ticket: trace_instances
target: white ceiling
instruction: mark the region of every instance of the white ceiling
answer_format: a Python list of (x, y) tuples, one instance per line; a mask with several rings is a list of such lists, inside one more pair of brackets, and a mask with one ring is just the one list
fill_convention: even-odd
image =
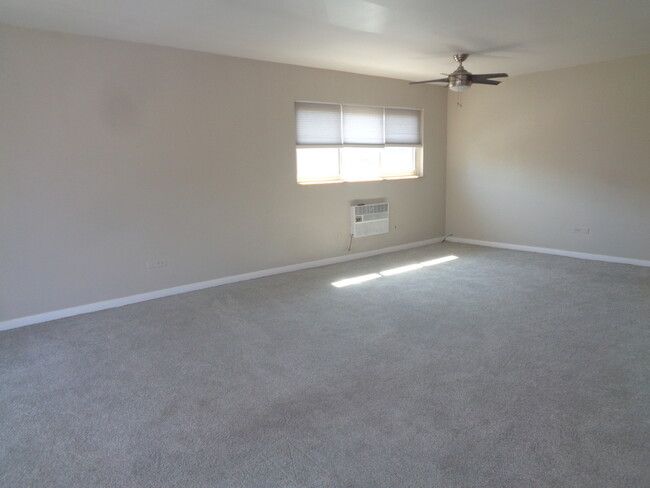
[(453, 69), (450, 54), (456, 51), (475, 53), (465, 64), (473, 72), (505, 71), (515, 75), (640, 54), (650, 53), (650, 0), (236, 0), (0, 0), (0, 23), (156, 44), (242, 57), (415, 80), (433, 77)]

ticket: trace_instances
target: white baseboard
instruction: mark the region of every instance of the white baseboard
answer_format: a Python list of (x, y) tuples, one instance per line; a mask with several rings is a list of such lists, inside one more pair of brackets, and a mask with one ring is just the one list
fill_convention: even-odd
[(0, 331), (78, 315), (169, 296), (242, 281), (284, 273), (333, 264), (424, 246), (441, 242), (443, 237), (430, 239), (388, 247), (380, 249), (360, 252), (290, 265), (272, 268), (236, 275), (223, 277), (201, 282), (192, 283), (154, 291), (56, 310), (48, 312), (6, 320), (0, 322)]
[(514, 244), (487, 241), (457, 237), (453, 236), (449, 236), (446, 240), (450, 242), (469, 244), (488, 247), (498, 248), (521, 251), (532, 252), (570, 257), (580, 259), (601, 261), (614, 263), (635, 265), (638, 266), (650, 267), (650, 260), (645, 260), (605, 255), (602, 255), (548, 248)]

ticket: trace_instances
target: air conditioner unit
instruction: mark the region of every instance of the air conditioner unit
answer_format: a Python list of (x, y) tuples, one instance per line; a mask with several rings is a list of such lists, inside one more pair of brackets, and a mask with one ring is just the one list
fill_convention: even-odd
[(351, 233), (353, 237), (363, 237), (388, 233), (389, 231), (389, 206), (388, 202), (360, 204), (351, 206)]

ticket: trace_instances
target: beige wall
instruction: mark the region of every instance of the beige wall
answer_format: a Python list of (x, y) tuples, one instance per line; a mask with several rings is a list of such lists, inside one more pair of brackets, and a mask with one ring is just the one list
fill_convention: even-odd
[[(474, 87), (462, 97), (462, 109), (456, 106), (457, 97), (451, 93), (448, 100), (447, 232), (466, 238), (538, 246), (640, 259), (650, 259), (650, 55), (511, 78), (498, 87)], [(575, 232), (576, 227), (591, 229), (589, 234)]]
[[(382, 196), (390, 200), (393, 229), (388, 235), (354, 241), (353, 252), (438, 237), (444, 233), (446, 91), (436, 87), (412, 87), (402, 81), (224, 57), (166, 48), (4, 27), (0, 29), (0, 321), (7, 319), (239, 273), (345, 254), (349, 232), (349, 201)], [(417, 180), (308, 186), (295, 184), (294, 103), (296, 99), (414, 107), (424, 109), (424, 178)], [(148, 260), (166, 260), (167, 267), (147, 269)]]

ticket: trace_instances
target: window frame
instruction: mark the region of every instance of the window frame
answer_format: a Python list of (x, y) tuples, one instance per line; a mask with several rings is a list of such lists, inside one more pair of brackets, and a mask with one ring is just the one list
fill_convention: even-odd
[[(317, 104), (338, 105), (340, 113), (341, 133), (341, 144), (299, 144), (295, 141), (294, 150), (294, 163), (296, 182), (301, 185), (311, 185), (345, 183), (359, 183), (370, 182), (421, 179), (424, 175), (423, 169), (424, 151), (424, 109), (420, 108), (395, 106), (381, 106), (358, 104), (349, 104), (338, 102), (329, 102), (305, 100), (294, 100), (294, 111), (297, 104), (302, 103)], [(375, 178), (349, 180), (342, 177), (342, 171), (343, 149), (354, 147), (383, 149), (393, 147), (413, 148), (414, 152), (414, 170), (412, 174), (400, 174), (380, 176)], [(344, 143), (343, 119), (344, 107), (357, 107), (380, 108), (383, 112), (383, 144), (376, 144)], [(298, 150), (303, 149), (320, 149), (337, 149), (338, 177), (332, 179), (302, 180), (298, 179)], [(420, 144), (407, 143), (386, 143), (386, 109), (419, 111), (419, 134)], [(297, 129), (297, 119), (294, 114), (294, 134)], [(379, 164), (381, 165), (381, 154)]]

